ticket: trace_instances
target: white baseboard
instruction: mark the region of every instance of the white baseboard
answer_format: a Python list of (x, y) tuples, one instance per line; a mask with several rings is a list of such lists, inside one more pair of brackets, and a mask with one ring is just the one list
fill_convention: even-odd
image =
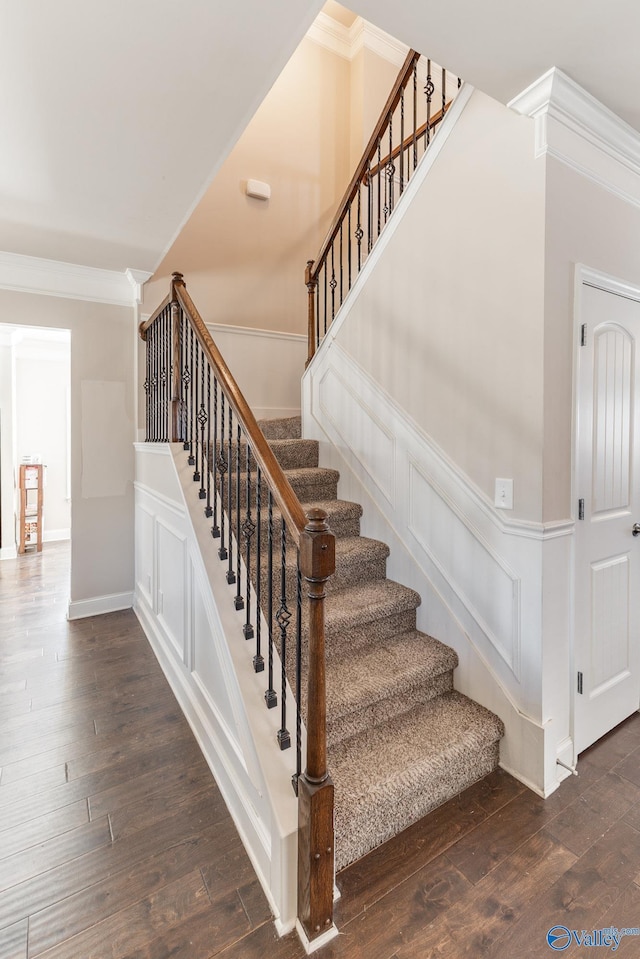
[(133, 606), (134, 595), (132, 591), (95, 597), (88, 599), (69, 602), (67, 619), (72, 620), (128, 609)]
[(0, 560), (6, 560), (13, 559), (17, 558), (17, 548), (14, 544), (13, 546), (9, 546), (0, 548)]
[(70, 528), (60, 528), (43, 531), (43, 542), (52, 542), (69, 540), (71, 537), (71, 532)]

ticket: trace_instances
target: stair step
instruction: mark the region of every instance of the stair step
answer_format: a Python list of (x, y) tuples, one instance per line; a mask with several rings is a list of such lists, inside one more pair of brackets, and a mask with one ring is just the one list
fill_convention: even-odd
[[(280, 466), (285, 470), (305, 467), (313, 468), (318, 466), (319, 446), (318, 441), (298, 439), (281, 439), (279, 440), (270, 440), (269, 444)], [(229, 453), (228, 443), (224, 443), (223, 451), (225, 462), (231, 460), (232, 470), (237, 468), (237, 458), (238, 443), (234, 440), (231, 445), (231, 452)], [(247, 448), (246, 440), (240, 442), (240, 462), (242, 471), (246, 470)], [(255, 476), (256, 462), (252, 455), (249, 459), (253, 477)], [(209, 461), (210, 470), (213, 470), (213, 461), (211, 457)], [(220, 451), (220, 443), (216, 447), (218, 458)], [(213, 445), (210, 452), (213, 456)]]
[(275, 439), (300, 439), (302, 434), (300, 416), (259, 420), (258, 425), (266, 438), (270, 440)]
[[(303, 505), (318, 500), (329, 500), (337, 498), (337, 485), (339, 478), (339, 471), (318, 467), (303, 467), (286, 470), (286, 475), (295, 493)], [(227, 509), (229, 490), (229, 475), (231, 479), (231, 497), (232, 509), (235, 504), (237, 489), (237, 480), (236, 473), (232, 470), (224, 479), (224, 491), (223, 502)], [(247, 474), (243, 471), (240, 475), (240, 502), (243, 507), (246, 499)], [(253, 471), (250, 478), (252, 503), (255, 503), (256, 495), (255, 481), (256, 475)], [(264, 483), (263, 488), (263, 500), (266, 510), (267, 487)]]
[(327, 642), (327, 658), (340, 651), (352, 649), (415, 630), (416, 610), (421, 601), (419, 594), (411, 589), (388, 579), (366, 583), (343, 590), (328, 593), (325, 602), (325, 634)]
[(361, 650), (357, 659), (349, 651), (335, 657), (327, 664), (327, 727), (328, 743), (332, 745), (408, 710), (415, 705), (425, 702), (453, 689), (453, 670), (458, 664), (458, 657), (454, 650), (422, 632), (414, 631), (377, 643), (374, 648)]
[(329, 764), (336, 791), (336, 869), (342, 869), (490, 772), (497, 765), (499, 740), (504, 731), (502, 722), (492, 713), (458, 693), (449, 692), (381, 724), (366, 730), (330, 749)]

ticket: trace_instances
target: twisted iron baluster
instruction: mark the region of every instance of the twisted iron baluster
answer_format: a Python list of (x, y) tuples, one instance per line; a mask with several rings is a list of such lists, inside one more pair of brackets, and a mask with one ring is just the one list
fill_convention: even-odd
[(193, 443), (194, 417), (194, 378), (193, 374), (194, 368), (194, 336), (193, 329), (189, 322), (190, 354), (190, 402), (188, 414), (189, 418), (189, 451), (188, 464), (191, 466), (195, 465), (195, 461)]
[(426, 95), (427, 107), (427, 114), (425, 134), (425, 148), (429, 146), (431, 134), (431, 101), (435, 89), (431, 74), (431, 59), (428, 59), (427, 64), (427, 76), (424, 90)]
[(205, 515), (208, 519), (212, 516), (213, 510), (211, 504), (211, 473), (214, 457), (211, 444), (211, 367), (207, 360), (207, 410), (208, 414), (207, 429), (206, 460), (206, 500)]
[(355, 233), (355, 237), (357, 241), (357, 271), (360, 272), (361, 268), (361, 244), (364, 233), (361, 224), (361, 197), (360, 184), (358, 184), (357, 199), (357, 225)]
[(260, 468), (256, 465), (256, 521), (257, 531), (256, 554), (256, 574), (255, 578), (256, 598), (256, 650), (253, 660), (254, 672), (260, 672), (264, 670), (264, 659), (261, 652), (261, 621), (262, 557), (262, 535), (261, 531), (262, 521), (261, 507), (262, 491), (262, 480)]
[(189, 418), (189, 390), (191, 375), (189, 364), (189, 325), (185, 315), (183, 315), (183, 363), (182, 378), (184, 398), (184, 403), (182, 412), (184, 425), (184, 438), (183, 447), (185, 451), (190, 451)]
[(281, 590), (280, 605), (276, 615), (276, 620), (280, 629), (281, 684), (281, 727), (277, 734), (277, 740), (282, 750), (290, 747), (291, 743), (290, 734), (286, 727), (286, 666), (287, 644), (287, 630), (291, 615), (286, 602), (286, 529), (284, 517), (281, 518)]
[[(251, 563), (251, 540), (256, 528), (251, 515), (251, 453), (248, 441), (246, 447), (247, 492), (246, 501), (247, 513), (242, 529), (246, 543), (246, 558), (245, 562), (246, 570), (246, 579), (245, 583), (246, 595), (246, 620), (243, 629), (245, 639), (249, 639), (253, 637), (254, 631), (250, 621), (251, 605), (251, 585), (250, 581)], [(241, 555), (238, 549), (238, 557)], [(240, 579), (238, 570), (238, 581)]]
[(334, 249), (335, 245), (332, 241), (331, 248), (331, 279), (329, 284), (331, 291), (331, 318), (333, 322), (335, 315), (335, 293), (337, 282), (335, 274), (334, 255)]
[(379, 138), (377, 148), (377, 170), (376, 174), (377, 180), (377, 234), (379, 237), (381, 230), (381, 211), (382, 213), (381, 191), (381, 138)]
[(200, 352), (201, 352), (199, 341), (196, 339), (195, 348), (195, 361), (193, 390), (194, 410), (193, 415), (195, 420), (194, 425), (194, 454), (193, 458), (195, 467), (193, 477), (193, 482), (200, 482), (201, 476), (198, 466), (199, 453), (198, 448), (199, 441), (198, 432), (198, 423), (200, 422), (199, 387)]
[(302, 771), (302, 646), (302, 576), (300, 566), (300, 557), (298, 548), (296, 568), (296, 698), (296, 772), (292, 778), (292, 782), (295, 793), (298, 794), (298, 780)]
[(212, 450), (213, 468), (213, 478), (212, 482), (213, 490), (213, 514), (212, 535), (215, 539), (220, 537), (220, 529), (218, 525), (218, 498), (217, 494), (218, 484), (218, 460), (219, 456), (218, 433), (218, 386), (217, 379), (214, 374), (214, 437)]
[[(235, 584), (235, 574), (233, 568), (234, 561), (233, 552), (232, 522), (233, 508), (232, 470), (233, 466), (232, 444), (233, 430), (233, 412), (230, 403), (228, 405), (228, 449), (227, 458), (229, 470), (228, 491), (228, 509), (227, 513), (228, 531), (228, 567), (226, 575), (227, 584)], [(239, 489), (236, 496), (236, 503), (239, 504)]]
[(268, 494), (268, 543), (267, 564), (268, 614), (267, 618), (268, 630), (268, 687), (265, 693), (265, 699), (268, 709), (277, 706), (277, 695), (274, 688), (273, 663), (273, 540), (273, 497), (270, 488)]
[[(236, 449), (236, 496), (235, 500), (236, 508), (236, 594), (234, 599), (234, 603), (236, 610), (240, 610), (244, 608), (244, 602), (240, 592), (241, 588), (241, 502), (240, 498), (241, 486), (241, 427), (238, 422), (237, 426)], [(246, 483), (250, 484), (248, 478)], [(250, 489), (247, 494), (250, 495)]]
[(223, 389), (221, 389), (221, 430), (220, 445), (218, 457), (218, 471), (220, 475), (220, 546), (218, 550), (218, 555), (220, 560), (227, 560), (228, 553), (225, 544), (225, 530), (226, 526), (224, 512), (225, 482), (225, 474), (227, 473), (228, 467), (225, 457), (225, 394)]
[(393, 163), (393, 118), (391, 114), (389, 116), (389, 161), (386, 168), (386, 173), (389, 180), (389, 213), (393, 212), (394, 204), (394, 181), (395, 167)]

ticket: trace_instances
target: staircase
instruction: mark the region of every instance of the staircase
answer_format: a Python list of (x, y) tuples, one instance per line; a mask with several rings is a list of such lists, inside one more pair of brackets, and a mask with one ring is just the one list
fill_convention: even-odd
[(338, 472), (318, 467), (318, 442), (302, 439), (299, 417), (282, 420), (262, 421), (259, 425), (305, 510), (317, 505), (325, 510), (336, 539), (336, 572), (327, 585), (325, 636), (327, 645), (327, 730), (330, 772), (335, 784), (335, 863), (339, 871), (496, 768), (503, 727), (497, 716), (453, 690), (453, 671), (458, 663), (455, 651), (416, 629), (416, 610), (422, 600), (416, 592), (386, 578), (387, 545), (359, 535), (361, 506), (337, 499)]

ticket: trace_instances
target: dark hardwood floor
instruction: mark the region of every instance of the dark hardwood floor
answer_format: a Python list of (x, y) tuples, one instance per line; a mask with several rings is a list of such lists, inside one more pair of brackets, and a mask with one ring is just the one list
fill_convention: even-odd
[[(209, 959), (300, 959), (304, 953), (295, 934), (277, 939), (263, 893), (216, 787), (132, 611), (67, 623), (69, 545), (51, 543), (43, 552), (0, 563), (0, 959), (126, 959)], [(579, 762), (580, 777), (568, 779), (546, 803), (501, 771), (477, 784), (338, 876), (342, 896), (335, 907), (340, 935), (319, 953), (327, 959), (435, 959), (549, 957), (547, 931), (558, 924), (578, 932), (640, 926), (640, 716), (634, 716), (586, 753)], [(640, 936), (626, 936), (614, 955), (640, 958)], [(581, 955), (585, 947), (572, 943), (563, 955)], [(600, 944), (593, 955), (608, 955), (611, 947)]]

